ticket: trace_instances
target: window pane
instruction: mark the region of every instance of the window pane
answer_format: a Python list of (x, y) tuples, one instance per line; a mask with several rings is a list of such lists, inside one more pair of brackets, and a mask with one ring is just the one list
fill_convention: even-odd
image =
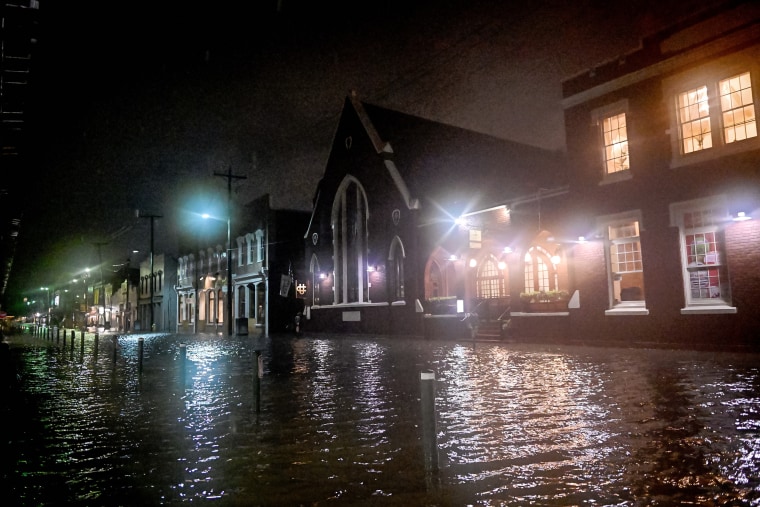
[(477, 296), (483, 298), (494, 298), (501, 297), (501, 289), (503, 285), (501, 281), (501, 276), (497, 264), (494, 260), (489, 258), (481, 266), (478, 273), (477, 284)]
[(608, 236), (608, 247), (609, 263), (611, 270), (612, 302), (613, 306), (625, 301), (644, 301), (643, 261), (639, 236), (639, 223), (636, 219), (630, 221), (608, 226), (607, 230)]
[(627, 130), (625, 113), (615, 115), (605, 118), (602, 122), (606, 172), (609, 174), (629, 169)]
[(728, 287), (728, 280), (724, 256), (724, 243), (723, 234), (720, 227), (727, 214), (726, 209), (716, 208), (706, 208), (684, 212), (682, 216), (683, 223), (682, 236), (685, 267), (685, 272), (688, 303), (713, 303), (717, 298), (728, 304), (730, 298)]
[(703, 86), (680, 94), (678, 98), (678, 112), (683, 152), (688, 153), (709, 148), (712, 146), (711, 139), (711, 129), (709, 117), (709, 110), (707, 92), (707, 87)]
[(724, 139), (724, 143), (730, 143), (757, 136), (750, 74), (747, 72), (740, 75), (720, 81), (719, 86), (721, 97), (720, 101), (722, 110)]

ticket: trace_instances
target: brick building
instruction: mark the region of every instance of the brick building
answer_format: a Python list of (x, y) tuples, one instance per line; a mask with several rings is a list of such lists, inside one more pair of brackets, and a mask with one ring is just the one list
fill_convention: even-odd
[(569, 162), (567, 215), (574, 221), (565, 236), (583, 236), (569, 247), (571, 287), (578, 291), (578, 299), (559, 326), (545, 319), (513, 318), (515, 335), (523, 339), (549, 338), (601, 344), (690, 347), (716, 349), (758, 349), (760, 322), (754, 301), (760, 297), (760, 220), (760, 138), (757, 133), (756, 112), (760, 90), (760, 5), (752, 2), (732, 2), (718, 10), (699, 12), (689, 19), (643, 40), (638, 49), (562, 82)]

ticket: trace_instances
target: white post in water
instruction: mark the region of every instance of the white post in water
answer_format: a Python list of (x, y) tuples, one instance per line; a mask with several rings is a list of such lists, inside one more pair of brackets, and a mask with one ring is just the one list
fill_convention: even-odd
[(431, 371), (420, 372), (421, 399), (422, 417), (423, 443), (424, 457), (426, 471), (435, 474), (439, 471), (436, 427), (435, 402), (435, 373)]

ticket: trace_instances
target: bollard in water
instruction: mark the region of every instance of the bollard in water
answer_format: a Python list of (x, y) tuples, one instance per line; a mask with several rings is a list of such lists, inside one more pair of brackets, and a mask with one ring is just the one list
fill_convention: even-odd
[(260, 412), (260, 382), (263, 375), (263, 361), (260, 350), (254, 350), (253, 367), (253, 384), (254, 408), (256, 413)]
[[(64, 333), (63, 337), (63, 341), (62, 345), (65, 350), (66, 346), (66, 334)], [(72, 342), (73, 340), (73, 330), (72, 332)]]
[(144, 338), (140, 337), (138, 340), (138, 370), (140, 373), (142, 372), (143, 364), (144, 339)]
[[(93, 346), (93, 356), (97, 357), (98, 352), (98, 348), (99, 342), (98, 336), (95, 336)], [(72, 330), (72, 336), (74, 332)]]
[(186, 382), (186, 363), (187, 359), (186, 350), (186, 344), (180, 343), (179, 348), (180, 346), (179, 371), (180, 377), (183, 387)]
[(113, 362), (115, 363), (117, 359), (118, 345), (119, 347), (118, 340), (118, 336), (114, 334), (113, 339)]
[(426, 471), (433, 473), (437, 473), (439, 468), (438, 459), (438, 453), (436, 429), (435, 402), (435, 374), (431, 371), (420, 373), (422, 417), (423, 441), (424, 458)]

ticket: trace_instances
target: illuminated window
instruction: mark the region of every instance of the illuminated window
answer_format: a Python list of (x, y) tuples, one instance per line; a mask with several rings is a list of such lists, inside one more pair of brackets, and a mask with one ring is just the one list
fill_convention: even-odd
[(610, 300), (609, 305), (611, 309), (627, 309), (631, 307), (643, 308), (645, 299), (642, 250), (640, 240), (640, 215), (639, 211), (634, 211), (600, 218), (599, 222), (605, 232), (605, 253), (607, 258)]
[(757, 131), (753, 100), (750, 72), (745, 73), (720, 81), (719, 85), (724, 142), (731, 143), (757, 136)]
[(712, 142), (707, 87), (702, 86), (678, 94), (678, 119), (682, 153), (686, 154), (707, 149), (712, 147)]
[(679, 227), (680, 239), (681, 259), (686, 307), (729, 305), (731, 300), (725, 255), (725, 245), (723, 225), (728, 220), (728, 213), (724, 200), (715, 198), (671, 205), (671, 222)]
[(476, 281), (476, 290), (478, 298), (498, 298), (504, 296), (504, 278), (501, 272), (498, 268), (498, 264), (496, 260), (493, 256), (488, 256), (483, 262), (479, 264)]
[(605, 167), (606, 174), (611, 174), (630, 169), (628, 153), (628, 138), (625, 112), (606, 117), (602, 121), (602, 130), (604, 147)]
[(547, 251), (540, 247), (531, 247), (526, 254), (524, 260), (525, 286), (525, 292), (536, 292), (547, 291), (558, 288), (550, 286), (550, 280), (554, 279), (555, 268), (551, 262), (551, 257)]

